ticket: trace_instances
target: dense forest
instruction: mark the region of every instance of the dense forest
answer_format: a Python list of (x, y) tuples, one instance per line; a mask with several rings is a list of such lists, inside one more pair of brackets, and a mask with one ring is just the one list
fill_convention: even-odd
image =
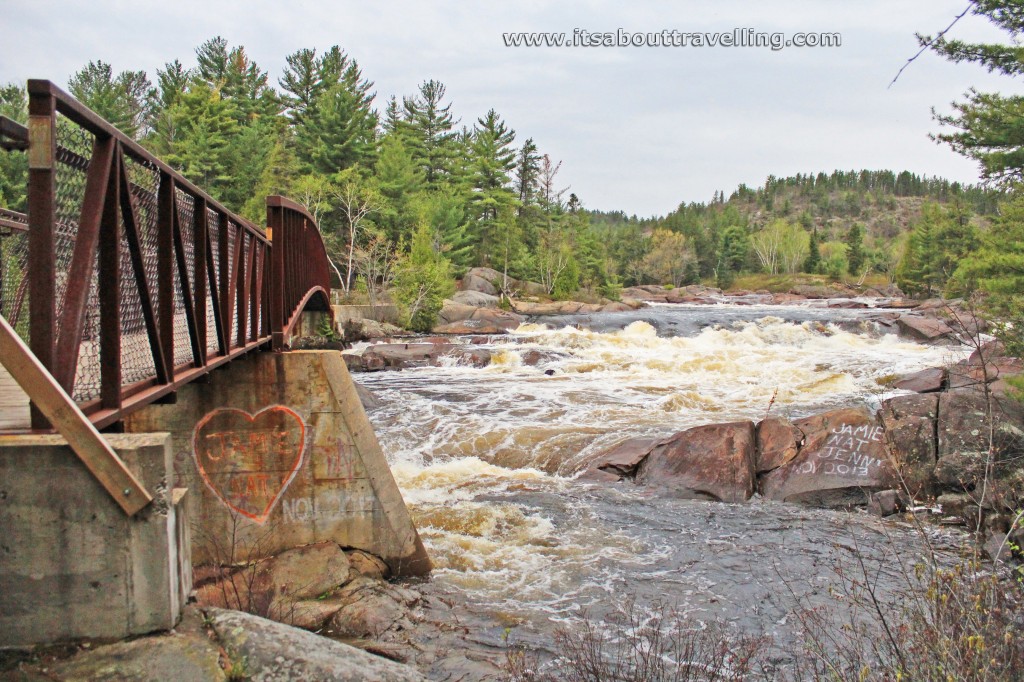
[[(586, 210), (561, 176), (562, 160), (552, 159), (492, 108), (467, 125), (455, 118), (444, 83), (424, 80), (416, 92), (381, 100), (356, 60), (337, 46), (321, 52), (311, 48), (291, 53), (276, 86), (244, 50), (217, 36), (198, 47), (190, 67), (175, 59), (156, 72), (155, 84), (143, 70), (115, 73), (108, 63), (92, 61), (71, 77), (66, 87), (72, 94), (230, 207), (257, 223), (264, 219), (264, 196), (283, 193), (305, 204), (318, 221), (335, 265), (341, 291), (352, 297), (390, 295), (407, 307), (416, 327), (429, 327), (432, 313), (460, 275), (473, 266), (489, 266), (515, 278), (540, 282), (553, 298), (615, 298), (621, 286), (640, 284), (680, 285), (701, 282), (729, 288), (741, 274), (808, 274), (862, 282), (869, 274), (896, 282), (910, 294), (933, 295), (946, 289), (961, 258), (977, 249), (998, 211), (1004, 191), (957, 184), (904, 171), (844, 171), (768, 178), (760, 188), (740, 186), (728, 197), (720, 191), (707, 203), (685, 203), (664, 217), (643, 218)], [(0, 155), (0, 206), (24, 209), (24, 159), (15, 154)], [(0, 114), (23, 122), (27, 113), (24, 87), (13, 84), (0, 88)]]

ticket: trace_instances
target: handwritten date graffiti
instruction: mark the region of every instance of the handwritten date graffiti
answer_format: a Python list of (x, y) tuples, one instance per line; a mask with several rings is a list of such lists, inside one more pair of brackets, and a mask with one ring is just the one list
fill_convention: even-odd
[(815, 458), (804, 462), (798, 467), (798, 473), (849, 476), (861, 478), (868, 478), (878, 474), (884, 463), (879, 451), (884, 433), (882, 426), (868, 425), (856, 426), (845, 424), (833, 428), (824, 444), (816, 453)]

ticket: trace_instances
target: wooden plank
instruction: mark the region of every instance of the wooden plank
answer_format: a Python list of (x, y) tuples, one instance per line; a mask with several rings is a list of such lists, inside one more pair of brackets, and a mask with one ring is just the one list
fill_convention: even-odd
[(152, 502), (152, 498), (54, 378), (31, 352), (7, 321), (0, 315), (0, 361), (30, 397), (34, 404), (65, 439), (78, 457), (127, 515), (131, 516)]
[(0, 366), (0, 431), (15, 430), (27, 430), (31, 428), (29, 404), (29, 398), (6, 369)]

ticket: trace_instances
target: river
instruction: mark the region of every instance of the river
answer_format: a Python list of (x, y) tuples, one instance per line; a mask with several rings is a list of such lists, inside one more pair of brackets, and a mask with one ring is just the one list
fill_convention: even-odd
[[(539, 319), (488, 346), (495, 356), (483, 369), (457, 365), (356, 375), (384, 404), (369, 415), (434, 564), (432, 579), (417, 588), (449, 602), (481, 646), (499, 649), (508, 641), (546, 647), (554, 627), (601, 614), (630, 594), (642, 605), (661, 599), (699, 620), (716, 619), (737, 630), (770, 634), (782, 648), (795, 645), (793, 593), (813, 600), (826, 598), (837, 554), (855, 551), (885, 567), (895, 547), (913, 547), (911, 528), (860, 513), (826, 511), (755, 499), (745, 505), (666, 499), (627, 482), (612, 485), (587, 482), (581, 474), (596, 455), (626, 438), (666, 436), (697, 424), (778, 416), (797, 418), (837, 406), (876, 405), (889, 394), (885, 378), (945, 363), (960, 356), (958, 350), (924, 345), (900, 338), (880, 323), (880, 310), (835, 310), (819, 306), (715, 306), (661, 305), (627, 313)], [(883, 577), (898, 579), (895, 565), (883, 569)], [(540, 353), (537, 365), (522, 362), (528, 353)]]

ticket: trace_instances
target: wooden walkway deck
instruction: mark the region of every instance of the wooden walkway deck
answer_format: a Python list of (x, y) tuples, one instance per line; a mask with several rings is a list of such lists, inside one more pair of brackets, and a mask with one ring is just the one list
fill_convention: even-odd
[(0, 364), (0, 430), (17, 430), (30, 428), (29, 401), (27, 396), (3, 366)]

